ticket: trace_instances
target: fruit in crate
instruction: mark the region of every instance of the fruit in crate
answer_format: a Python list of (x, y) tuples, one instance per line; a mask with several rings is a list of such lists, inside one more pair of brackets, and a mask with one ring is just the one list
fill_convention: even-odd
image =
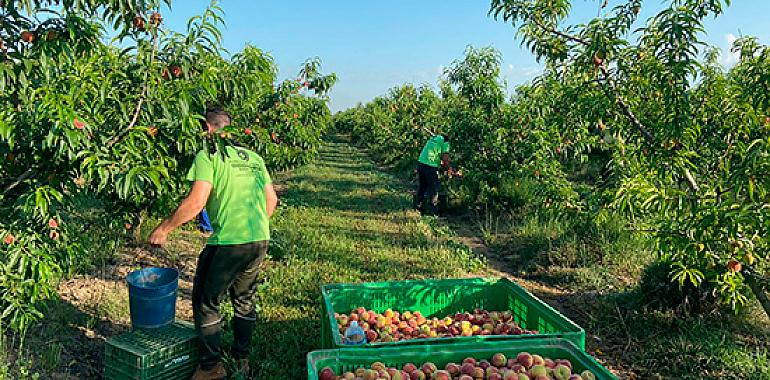
[(346, 372), (338, 376), (331, 367), (324, 367), (319, 374), (319, 380), (379, 380), (383, 379), (398, 380), (567, 380), (596, 380), (595, 374), (587, 370), (577, 373), (573, 373), (572, 363), (568, 360), (560, 358), (549, 358), (526, 352), (522, 352), (507, 359), (503, 353), (497, 353), (486, 359), (467, 357), (459, 364), (452, 362), (441, 366), (431, 362), (425, 362), (421, 366), (411, 363), (404, 364), (402, 368), (388, 367), (382, 362), (374, 362), (366, 368), (361, 367), (352, 372)]
[(352, 321), (358, 322), (367, 334), (367, 343), (392, 342), (415, 339), (446, 338), (465, 336), (492, 335), (513, 335), (536, 334), (539, 332), (524, 329), (516, 323), (510, 311), (489, 311), (477, 309), (472, 312), (457, 313), (439, 318), (439, 316), (428, 318), (419, 311), (405, 311), (401, 312), (390, 309), (380, 313), (359, 306), (348, 314), (335, 314), (339, 332), (342, 336)]

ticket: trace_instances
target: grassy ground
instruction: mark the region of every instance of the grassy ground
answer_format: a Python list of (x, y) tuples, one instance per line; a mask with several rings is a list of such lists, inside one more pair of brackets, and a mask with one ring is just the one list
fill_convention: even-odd
[[(603, 235), (616, 252), (587, 267), (579, 263), (587, 244), (572, 238), (569, 227), (524, 220), (512, 225), (477, 217), (424, 218), (410, 208), (409, 185), (373, 165), (364, 153), (341, 142), (328, 143), (316, 163), (275, 179), (282, 190), (282, 204), (273, 224), (273, 242), (262, 272), (257, 298), (259, 323), (254, 336), (253, 365), (257, 379), (303, 379), (306, 373), (305, 353), (320, 347), (320, 286), (327, 283), (470, 276), (509, 276), (587, 329), (587, 350), (623, 379), (770, 379), (768, 352), (769, 331), (766, 319), (754, 309), (741, 318), (713, 314), (702, 318), (681, 316), (671, 312), (641, 308), (627, 300), (637, 298), (635, 286), (650, 255), (635, 242)], [(44, 322), (29, 331), (23, 352), (2, 347), (19, 347), (14, 338), (0, 333), (0, 379), (26, 379), (37, 372), (45, 379), (101, 379), (104, 339), (128, 330), (129, 323), (125, 275), (140, 260), (163, 262), (138, 245), (121, 248), (112, 263), (88, 275), (64, 281), (59, 288), (61, 299), (53, 302)], [(191, 320), (189, 296), (195, 261), (206, 238), (191, 229), (175, 232), (167, 250), (178, 260), (181, 271), (178, 318)], [(225, 317), (231, 316), (231, 309), (224, 304)], [(232, 338), (225, 332), (225, 345)], [(556, 264), (570, 259), (571, 265)]]

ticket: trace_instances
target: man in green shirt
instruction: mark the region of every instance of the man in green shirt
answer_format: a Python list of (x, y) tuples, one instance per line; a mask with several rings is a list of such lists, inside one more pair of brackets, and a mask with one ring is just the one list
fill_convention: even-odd
[(435, 215), (438, 203), (439, 179), (438, 173), (440, 167), (447, 169), (451, 174), (455, 171), (451, 168), (449, 155), (450, 145), (450, 139), (447, 134), (432, 136), (428, 141), (422, 150), (417, 165), (417, 171), (419, 183), (417, 192), (414, 199), (414, 206), (422, 212)]
[(266, 254), (270, 238), (269, 219), (277, 206), (278, 200), (263, 159), (256, 153), (244, 148), (225, 145), (220, 141), (215, 143), (214, 132), (230, 124), (230, 116), (223, 109), (213, 109), (206, 112), (206, 125), (209, 135), (209, 148), (198, 152), (186, 179), (192, 182), (192, 189), (171, 217), (167, 218), (154, 230), (149, 239), (150, 244), (163, 245), (171, 231), (196, 217), (205, 206), (214, 230), (198, 260), (193, 287), (192, 302), (195, 325), (201, 341), (202, 352), (200, 365), (192, 380), (224, 379), (227, 375), (221, 360), (220, 335), (222, 318), (219, 313), (219, 301), (228, 291), (235, 311), (233, 322), (234, 341), (231, 353), (238, 363), (239, 370), (245, 373), (249, 372), (248, 359), (256, 317), (253, 299), (259, 266)]

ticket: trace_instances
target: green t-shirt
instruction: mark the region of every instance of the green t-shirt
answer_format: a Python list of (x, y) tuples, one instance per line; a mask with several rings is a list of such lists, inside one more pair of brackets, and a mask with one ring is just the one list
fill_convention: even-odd
[(210, 217), (213, 233), (208, 240), (208, 245), (227, 245), (251, 243), (270, 239), (269, 225), (264, 188), (271, 180), (263, 159), (256, 153), (245, 148), (226, 146), (229, 156), (218, 153), (212, 155), (205, 151), (198, 152), (187, 176), (188, 181), (205, 181), (211, 183), (213, 187), (205, 209)]
[(441, 155), (444, 153), (448, 153), (450, 149), (450, 142), (445, 142), (443, 136), (439, 135), (432, 137), (425, 145), (421, 153), (418, 162), (434, 167), (440, 167)]

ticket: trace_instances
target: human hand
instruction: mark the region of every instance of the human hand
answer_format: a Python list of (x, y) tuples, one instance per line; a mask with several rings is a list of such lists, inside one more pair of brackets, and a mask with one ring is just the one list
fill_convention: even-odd
[(162, 224), (154, 229), (147, 241), (152, 245), (158, 246), (162, 246), (166, 244), (168, 235), (168, 231), (162, 228)]

